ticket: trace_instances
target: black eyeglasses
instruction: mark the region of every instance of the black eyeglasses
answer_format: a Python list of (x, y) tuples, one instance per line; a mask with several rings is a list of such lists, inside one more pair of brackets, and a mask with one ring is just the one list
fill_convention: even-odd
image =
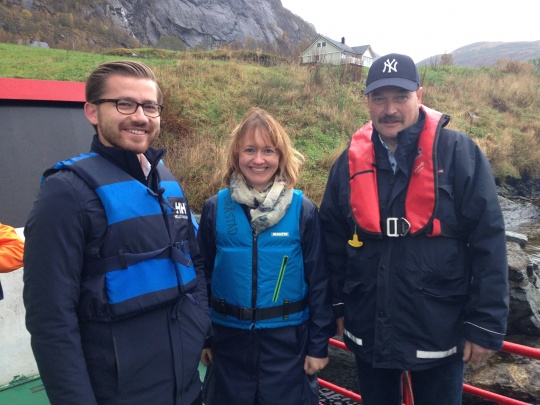
[(150, 118), (155, 118), (159, 117), (163, 109), (163, 106), (159, 104), (150, 102), (140, 103), (132, 100), (126, 99), (98, 99), (91, 102), (93, 104), (101, 104), (106, 102), (110, 102), (115, 104), (118, 112), (125, 115), (129, 115), (134, 114), (137, 110), (139, 106), (141, 106), (144, 114)]

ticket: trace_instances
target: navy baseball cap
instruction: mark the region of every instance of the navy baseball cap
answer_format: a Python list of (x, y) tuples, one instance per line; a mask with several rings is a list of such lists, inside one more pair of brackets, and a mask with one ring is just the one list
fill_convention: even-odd
[(365, 95), (381, 87), (388, 86), (396, 86), (411, 91), (416, 91), (420, 86), (420, 80), (418, 70), (413, 60), (409, 56), (400, 54), (393, 53), (378, 58), (373, 63), (369, 70), (366, 82), (366, 87), (364, 91)]

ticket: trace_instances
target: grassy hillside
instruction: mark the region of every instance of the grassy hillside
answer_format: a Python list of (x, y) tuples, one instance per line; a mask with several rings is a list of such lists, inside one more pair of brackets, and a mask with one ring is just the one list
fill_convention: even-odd
[[(83, 81), (95, 66), (104, 61), (131, 58), (142, 61), (153, 67), (166, 97), (159, 145), (168, 148), (166, 163), (183, 183), (194, 210), (198, 210), (204, 200), (220, 188), (221, 170), (230, 133), (249, 107), (256, 105), (273, 113), (289, 132), (296, 146), (306, 157), (306, 163), (299, 187), (318, 204), (321, 199), (328, 171), (333, 161), (346, 145), (351, 134), (369, 118), (363, 93), (365, 73), (355, 69), (319, 66), (309, 67), (286, 63), (272, 56), (254, 52), (226, 50), (182, 53), (149, 49), (117, 50), (98, 54), (0, 44), (0, 76), (9, 77)], [(477, 69), (451, 66), (428, 66), (420, 69), (424, 90), (424, 104), (453, 116), (449, 127), (471, 135), (486, 153), (499, 180), (503, 183), (506, 176), (538, 176), (540, 172), (540, 77), (531, 63), (507, 62), (497, 67)]]
[(112, 24), (110, 17), (99, 10), (107, 7), (106, 0), (77, 0), (14, 1), (0, 0), (0, 14), (1, 18), (0, 31), (0, 42), (11, 43), (27, 43), (32, 37), (35, 41), (46, 42), (53, 48), (77, 50), (104, 49), (114, 47), (133, 47), (140, 46), (140, 42), (126, 29)]

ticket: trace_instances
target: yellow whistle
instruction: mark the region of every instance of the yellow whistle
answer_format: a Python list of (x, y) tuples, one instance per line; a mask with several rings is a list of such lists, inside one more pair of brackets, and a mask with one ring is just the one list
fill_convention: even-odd
[(353, 247), (359, 247), (363, 246), (363, 242), (358, 239), (358, 235), (356, 233), (353, 235), (353, 239), (348, 241), (348, 244), (352, 246)]

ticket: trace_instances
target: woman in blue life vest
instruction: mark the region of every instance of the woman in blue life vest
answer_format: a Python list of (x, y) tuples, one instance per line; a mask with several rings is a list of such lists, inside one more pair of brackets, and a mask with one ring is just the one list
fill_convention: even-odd
[(233, 132), (227, 159), (227, 170), (223, 181), (228, 186), (204, 202), (198, 236), (208, 284), (213, 334), (200, 359), (208, 368), (204, 385), (205, 405), (226, 404), (277, 404), (318, 405), (318, 387), (316, 373), (328, 364), (327, 342), (336, 331), (330, 298), (324, 246), (320, 230), (317, 207), (298, 190), (293, 188), (298, 179), (303, 156), (294, 149), (283, 127), (267, 111), (253, 107)]

